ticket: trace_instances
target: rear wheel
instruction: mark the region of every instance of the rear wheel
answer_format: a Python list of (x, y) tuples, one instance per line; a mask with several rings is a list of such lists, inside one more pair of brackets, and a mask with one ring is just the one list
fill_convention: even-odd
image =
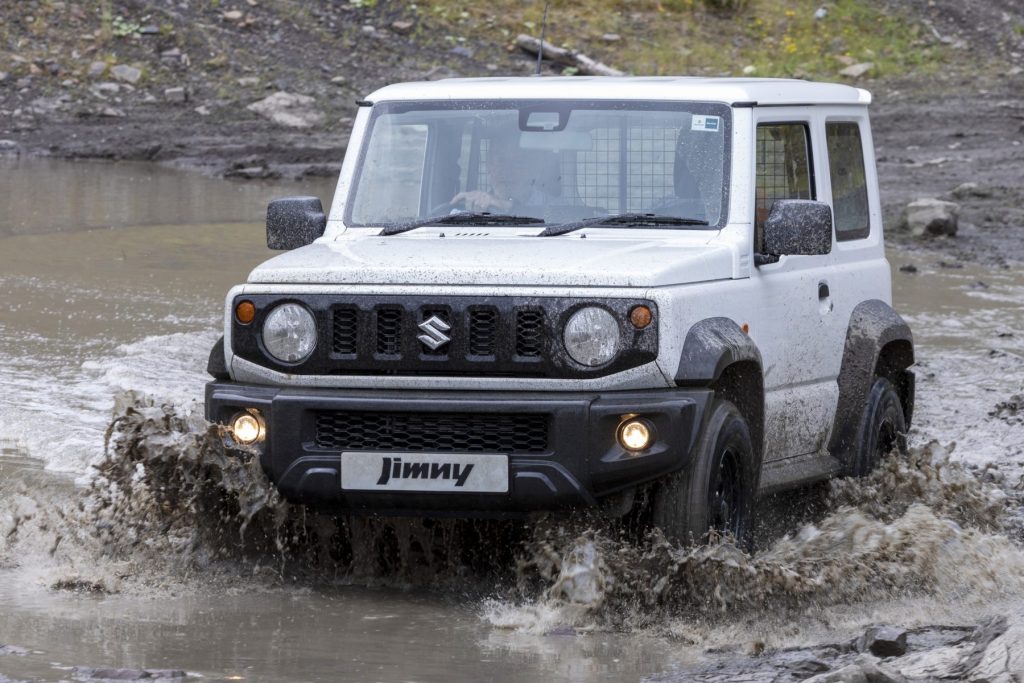
[(753, 525), (753, 508), (756, 480), (756, 459), (748, 425), (741, 413), (731, 402), (716, 398), (709, 407), (709, 416), (689, 466), (665, 481), (656, 491), (652, 503), (653, 523), (662, 529), (670, 540), (686, 544), (706, 542), (710, 533), (732, 536), (743, 545), (749, 544)]
[(857, 444), (850, 467), (850, 475), (862, 477), (874, 470), (882, 459), (893, 451), (906, 452), (906, 424), (900, 397), (891, 381), (884, 377), (876, 377), (872, 383), (858, 435)]

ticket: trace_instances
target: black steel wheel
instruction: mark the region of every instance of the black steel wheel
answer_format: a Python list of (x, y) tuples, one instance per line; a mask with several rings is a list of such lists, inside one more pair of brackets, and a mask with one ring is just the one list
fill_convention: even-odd
[(894, 451), (906, 452), (906, 424), (902, 404), (893, 383), (885, 377), (876, 377), (872, 384), (858, 434), (857, 444), (850, 466), (849, 474), (860, 477), (865, 476), (878, 466), (882, 459)]
[(741, 413), (731, 402), (715, 398), (708, 408), (708, 417), (691, 460), (685, 468), (669, 478), (656, 489), (652, 503), (652, 522), (662, 530), (670, 540), (684, 544), (705, 543), (712, 535), (733, 537), (744, 546), (749, 545), (753, 528), (753, 514), (757, 475), (757, 461), (748, 425)]

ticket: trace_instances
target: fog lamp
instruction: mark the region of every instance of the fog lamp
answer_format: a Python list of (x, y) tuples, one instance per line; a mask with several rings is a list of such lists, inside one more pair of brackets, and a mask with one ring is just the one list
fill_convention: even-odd
[(623, 421), (619, 426), (617, 433), (617, 438), (621, 446), (627, 450), (637, 452), (648, 449), (653, 443), (655, 439), (655, 433), (654, 426), (646, 419), (633, 417)]
[(257, 410), (249, 410), (236, 414), (232, 419), (229, 427), (233, 440), (240, 445), (247, 446), (264, 441), (266, 437), (266, 430), (265, 423)]

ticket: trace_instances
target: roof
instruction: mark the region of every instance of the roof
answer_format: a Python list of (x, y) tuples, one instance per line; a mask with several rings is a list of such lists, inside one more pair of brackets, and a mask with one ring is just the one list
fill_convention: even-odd
[(750, 103), (767, 106), (793, 104), (821, 104), (866, 105), (872, 101), (869, 91), (839, 84), (790, 79), (745, 78), (657, 77), (572, 77), (501, 77), (448, 79), (436, 81), (400, 83), (384, 87), (370, 94), (367, 99), (372, 102), (419, 100), (480, 99), (626, 99), (723, 102), (727, 104)]

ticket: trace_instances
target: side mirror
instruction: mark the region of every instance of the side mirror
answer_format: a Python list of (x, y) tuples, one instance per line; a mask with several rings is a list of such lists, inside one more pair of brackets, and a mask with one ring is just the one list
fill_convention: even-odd
[(775, 201), (763, 227), (764, 256), (769, 257), (762, 262), (776, 262), (781, 255), (823, 255), (831, 253), (833, 225), (831, 208), (826, 203), (807, 200), (780, 200)]
[(316, 197), (293, 197), (275, 200), (269, 203), (267, 210), (266, 226), (267, 244), (268, 248), (276, 250), (289, 250), (310, 244), (324, 233), (327, 221), (320, 199)]

